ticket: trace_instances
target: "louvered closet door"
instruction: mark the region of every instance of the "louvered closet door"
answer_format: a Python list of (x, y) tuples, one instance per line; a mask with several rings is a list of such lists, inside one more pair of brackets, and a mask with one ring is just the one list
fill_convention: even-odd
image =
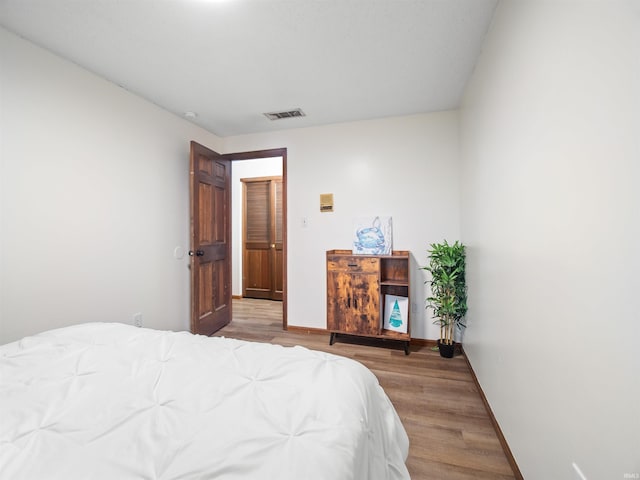
[(282, 186), (281, 177), (264, 177), (266, 178), (242, 179), (243, 185), (244, 208), (243, 221), (243, 297), (282, 300), (283, 275), (282, 226)]

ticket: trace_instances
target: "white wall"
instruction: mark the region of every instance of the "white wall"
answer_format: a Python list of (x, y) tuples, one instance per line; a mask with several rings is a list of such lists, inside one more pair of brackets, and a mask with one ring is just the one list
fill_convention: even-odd
[(243, 270), (242, 253), (243, 211), (243, 191), (241, 179), (248, 178), (275, 176), (282, 176), (283, 168), (283, 161), (282, 157), (274, 157), (249, 160), (234, 161), (232, 167), (232, 270), (232, 294), (235, 296), (242, 296), (242, 274)]
[(640, 145), (640, 1), (536, 1), (501, 2), (461, 109), (462, 205), (462, 237), (468, 248), (469, 315), (465, 349), (525, 478), (529, 480), (575, 479), (574, 461), (589, 480), (625, 478), (624, 473), (640, 474), (640, 354), (640, 323), (636, 299), (640, 288)]
[[(457, 112), (438, 113), (351, 123), (224, 138), (225, 153), (287, 147), (288, 241), (288, 325), (326, 329), (326, 296), (325, 251), (332, 249), (350, 249), (352, 245), (352, 223), (354, 217), (373, 215), (389, 215), (393, 217), (393, 249), (410, 250), (413, 256), (411, 293), (416, 309), (412, 317), (412, 336), (420, 338), (437, 338), (438, 331), (424, 310), (426, 272), (417, 269), (426, 263), (428, 244), (445, 239), (454, 240), (459, 238), (459, 198), (458, 121)], [(321, 193), (334, 193), (335, 209), (334, 213), (319, 213), (319, 197)], [(304, 216), (308, 219), (307, 228), (301, 224)]]
[[(221, 139), (3, 30), (0, 30), (2, 115), (0, 119), (2, 192), (0, 316), (0, 342), (5, 342), (49, 328), (87, 321), (117, 321), (131, 323), (133, 314), (142, 311), (145, 327), (188, 329), (189, 293), (188, 258), (175, 259), (174, 248), (188, 249), (188, 145), (191, 138), (218, 151), (244, 151), (288, 147), (289, 264), (288, 269), (289, 325), (325, 328), (325, 250), (351, 247), (352, 217), (378, 214), (394, 216), (394, 248), (410, 250), (413, 254), (412, 293), (415, 309), (412, 335), (421, 338), (437, 338), (437, 331), (423, 310), (425, 273), (417, 268), (426, 262), (426, 249), (430, 242), (459, 238), (458, 141), (457, 113), (449, 112)], [(335, 193), (336, 213), (319, 213), (319, 193)], [(301, 227), (301, 217), (308, 217), (308, 228)]]
[(5, 31), (0, 28), (0, 137), (1, 218), (0, 279), (0, 344), (46, 329), (87, 321), (114, 321), (130, 323), (135, 312), (142, 312), (144, 326), (179, 330), (189, 328), (189, 257), (178, 260), (173, 256), (175, 246), (187, 250), (189, 240), (188, 187), (189, 141), (193, 139), (219, 151), (221, 139)]

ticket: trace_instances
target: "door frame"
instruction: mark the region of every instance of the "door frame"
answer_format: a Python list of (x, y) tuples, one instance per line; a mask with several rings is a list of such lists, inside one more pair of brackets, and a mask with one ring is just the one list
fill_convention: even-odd
[(283, 243), (283, 297), (282, 301), (283, 305), (283, 330), (288, 330), (287, 312), (288, 310), (288, 283), (287, 278), (288, 250), (287, 217), (288, 219), (287, 196), (287, 148), (277, 148), (273, 149), (228, 153), (222, 154), (221, 157), (232, 161), (233, 168), (233, 161), (278, 157), (282, 157), (282, 205), (283, 211), (282, 215)]

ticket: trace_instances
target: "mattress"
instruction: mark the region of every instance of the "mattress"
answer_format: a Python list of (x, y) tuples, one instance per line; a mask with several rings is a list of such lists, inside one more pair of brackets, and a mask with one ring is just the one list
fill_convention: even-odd
[(11, 479), (254, 479), (393, 480), (410, 478), (404, 463), (408, 453), (408, 437), (391, 402), (372, 373), (360, 363), (347, 358), (308, 349), (140, 328), (116, 323), (88, 323), (41, 333), (0, 347), (0, 477)]

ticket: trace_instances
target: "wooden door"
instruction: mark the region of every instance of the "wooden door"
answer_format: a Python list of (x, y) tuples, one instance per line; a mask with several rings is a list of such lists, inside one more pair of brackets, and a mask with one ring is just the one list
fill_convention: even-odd
[(282, 177), (262, 177), (260, 178), (242, 179), (243, 186), (243, 297), (283, 300), (283, 226)]
[(219, 154), (195, 142), (191, 142), (190, 166), (191, 228), (191, 308), (191, 332), (199, 334), (210, 335), (230, 322), (232, 315), (231, 307), (230, 196), (231, 161), (221, 158)]

